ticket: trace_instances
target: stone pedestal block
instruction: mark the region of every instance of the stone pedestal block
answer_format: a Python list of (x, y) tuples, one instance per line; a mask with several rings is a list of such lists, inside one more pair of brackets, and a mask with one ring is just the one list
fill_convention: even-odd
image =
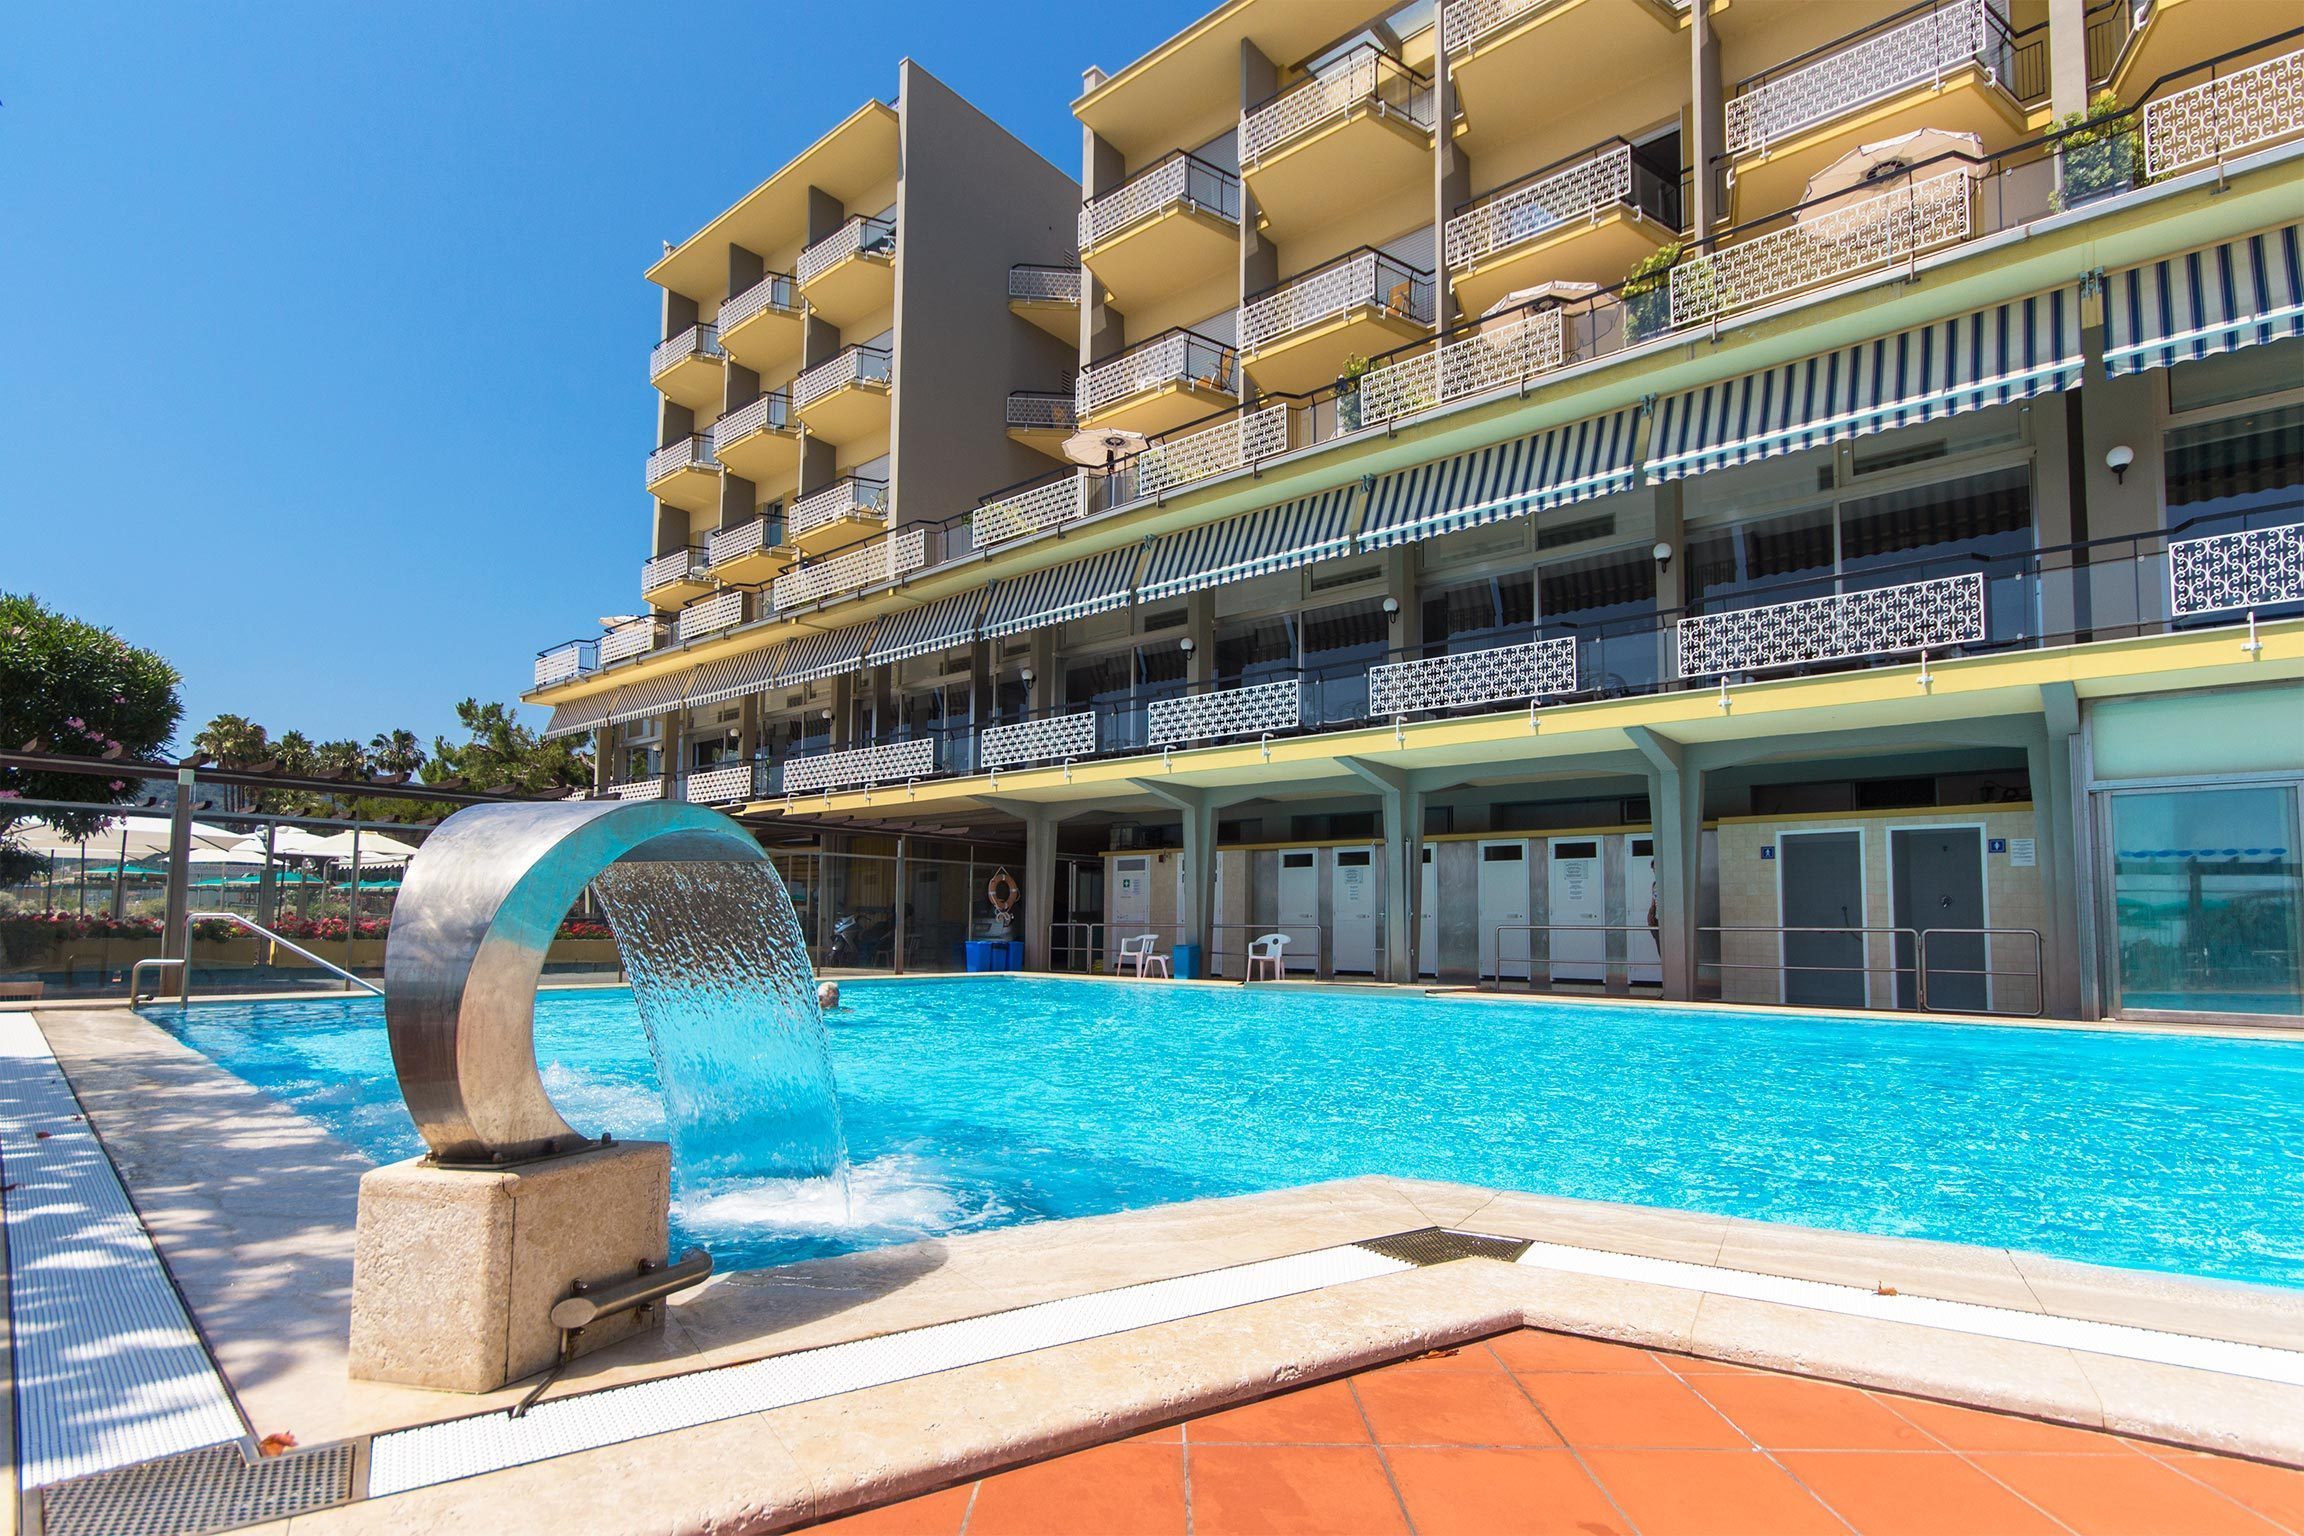
[[(503, 1170), (442, 1169), (416, 1159), (375, 1169), (362, 1178), (359, 1193), (349, 1367), (355, 1378), (466, 1392), (487, 1392), (551, 1366), (561, 1341), (548, 1312), (579, 1280), (591, 1286), (632, 1277), (643, 1259), (659, 1265), (666, 1261), (670, 1154), (664, 1143), (635, 1142)], [(660, 1305), (602, 1321), (584, 1331), (579, 1354), (661, 1326)]]

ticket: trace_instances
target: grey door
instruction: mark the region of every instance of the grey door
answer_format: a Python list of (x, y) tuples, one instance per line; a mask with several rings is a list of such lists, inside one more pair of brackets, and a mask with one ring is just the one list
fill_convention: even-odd
[(1779, 834), (1778, 853), (1782, 907), (1785, 1002), (1799, 1006), (1861, 1008), (1866, 1004), (1865, 939), (1860, 932), (1790, 930), (1857, 930), (1863, 926), (1861, 833), (1853, 831)]
[[(1891, 834), (1894, 925), (1914, 931), (1976, 929), (1984, 926), (1982, 831), (1973, 826), (1895, 830)], [(1928, 938), (1925, 1002), (1931, 1009), (1978, 1012), (1987, 1010), (1986, 939), (1982, 934), (1946, 932)], [(1916, 939), (1898, 935), (1897, 1005), (1902, 1008), (1922, 1007)]]

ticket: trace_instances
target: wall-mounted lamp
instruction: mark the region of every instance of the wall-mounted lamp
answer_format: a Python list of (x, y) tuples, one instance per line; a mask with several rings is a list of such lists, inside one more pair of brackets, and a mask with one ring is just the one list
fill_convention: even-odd
[(821, 710), (821, 717), (828, 721), (834, 718), (834, 710), (828, 707)]
[(1667, 570), (1674, 554), (1674, 549), (1671, 543), (1659, 540), (1653, 547), (1651, 553), (1657, 565), (1660, 574)]
[(2108, 451), (2105, 458), (2106, 465), (2115, 475), (2117, 483), (2124, 484), (2124, 476), (2127, 469), (2133, 464), (2135, 456), (2133, 449), (2125, 444), (2115, 446)]
[(1032, 670), (1029, 666), (1016, 675), (1024, 679), (1024, 686), (1028, 688), (1032, 686)]
[(1194, 638), (1187, 636), (1180, 640), (1179, 644), (1182, 652), (1188, 656), (1196, 649)]
[(1382, 609), (1386, 617), (1388, 624), (1397, 624), (1401, 606), (1397, 596), (1387, 595), (1382, 601)]

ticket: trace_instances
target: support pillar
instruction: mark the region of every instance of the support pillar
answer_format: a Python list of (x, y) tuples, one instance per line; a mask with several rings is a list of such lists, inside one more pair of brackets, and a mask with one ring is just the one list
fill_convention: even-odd
[(1726, 212), (1723, 199), (1725, 163), (1725, 109), (1718, 40), (1707, 5), (1691, 7), (1691, 102), (1689, 128), (1692, 204), (1690, 226), (1697, 241), (1707, 239)]
[(2088, 48), (2086, 40), (2088, 0), (2048, 0), (2050, 99), (2051, 112), (2057, 118), (2086, 112), (2089, 92)]
[(1025, 824), (1026, 858), (1023, 886), (1026, 970), (1044, 972), (1052, 968), (1052, 925), (1058, 833), (1062, 817), (1056, 806), (1020, 803), (1008, 807)]
[(1644, 726), (1632, 726), (1626, 733), (1647, 760), (1658, 906), (1657, 939), (1661, 964), (1662, 997), (1673, 1002), (1695, 1000), (1699, 978), (1697, 928), (1704, 775), (1686, 745)]
[(1198, 944), (1204, 956), (1213, 953), (1213, 907), (1217, 818), (1220, 810), (1259, 797), (1260, 791), (1253, 788), (1208, 789), (1140, 779), (1130, 781), (1133, 787), (1182, 812), (1182, 901), (1178, 915), (1178, 943)]
[(2079, 719), (2076, 693), (2070, 682), (2043, 685), (2044, 728), (2039, 740), (2026, 746), (2026, 754), (2042, 892), (2041, 999), (2044, 1013), (2053, 1018), (2095, 1017), (2092, 976), (2083, 963), (2079, 906), (2094, 884), (2079, 866), (2082, 840), (2076, 836), (2076, 816), (2085, 810), (2085, 798), (2074, 796), (2072, 770)]
[(1384, 979), (1399, 984), (1412, 984), (1417, 974), (1417, 958), (1413, 951), (1421, 914), (1415, 909), (1421, 893), (1420, 871), (1426, 794), (1408, 770), (1355, 758), (1343, 758), (1338, 761), (1377, 790), (1386, 844), (1384, 920)]
[[(177, 788), (171, 818), (161, 956), (186, 960), (181, 973), (183, 984), (180, 995), (189, 998), (189, 955), (186, 948), (186, 924), (189, 908), (189, 856), (196, 775), (191, 768), (178, 769)], [(116, 889), (123, 883), (116, 874)]]

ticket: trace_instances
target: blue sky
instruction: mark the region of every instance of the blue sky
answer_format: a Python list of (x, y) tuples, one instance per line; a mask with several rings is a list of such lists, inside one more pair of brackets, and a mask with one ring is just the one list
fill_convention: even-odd
[(998, 7), (941, 0), (639, 4), (442, 0), (186, 5), (13, 0), (0, 17), (0, 590), (24, 590), (163, 652), (184, 672), (188, 729), (225, 710), (325, 739), (405, 725), (426, 737), (453, 730), (456, 699), (513, 697), (536, 650), (631, 606), (648, 527), (639, 473), (654, 425), (644, 365), (659, 313), (643, 269), (867, 97), (892, 95), (898, 58), (908, 54), (1068, 171), (1079, 163), (1070, 103), (1085, 65), (1117, 68), (1200, 15), (1207, 0), (1002, 0)]

